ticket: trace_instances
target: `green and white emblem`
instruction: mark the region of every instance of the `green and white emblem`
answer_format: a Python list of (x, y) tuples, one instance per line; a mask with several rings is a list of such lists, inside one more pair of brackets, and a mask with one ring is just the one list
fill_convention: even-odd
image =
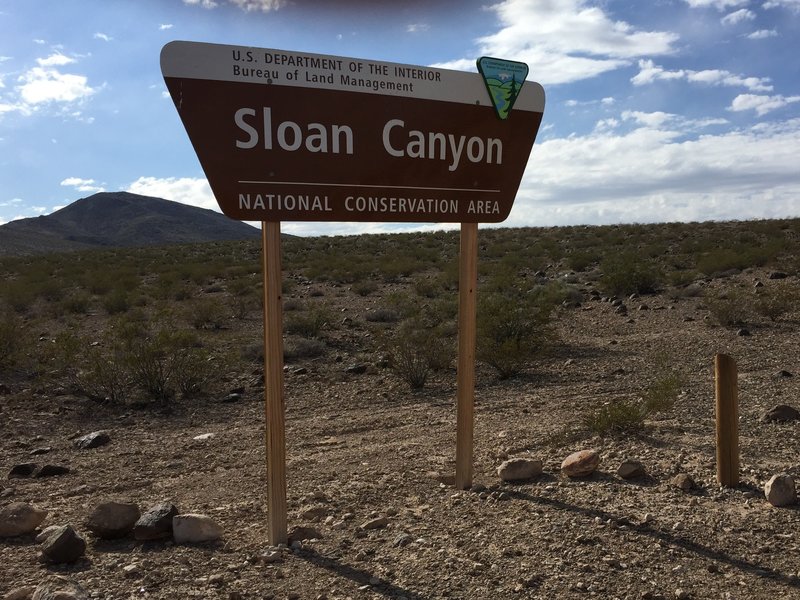
[(503, 120), (507, 119), (510, 112), (521, 90), (529, 71), (527, 64), (520, 62), (487, 57), (481, 57), (477, 62), (478, 69), (481, 74), (498, 117)]

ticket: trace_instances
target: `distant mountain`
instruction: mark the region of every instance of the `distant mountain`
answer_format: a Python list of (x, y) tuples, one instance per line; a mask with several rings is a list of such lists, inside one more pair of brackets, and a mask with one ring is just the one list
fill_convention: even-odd
[(258, 238), (259, 230), (245, 223), (233, 220), (217, 212), (162, 199), (123, 192), (103, 192), (81, 199), (49, 215), (13, 221), (0, 227), (0, 255), (21, 255), (68, 251), (102, 247), (126, 247)]

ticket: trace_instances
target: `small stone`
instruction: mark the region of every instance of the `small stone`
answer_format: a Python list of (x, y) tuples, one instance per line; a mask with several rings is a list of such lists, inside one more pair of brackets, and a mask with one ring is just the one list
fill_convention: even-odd
[(785, 370), (781, 370), (777, 372), (773, 375), (777, 378), (789, 378), (793, 377), (793, 373), (789, 371)]
[(232, 403), (240, 401), (242, 397), (241, 393), (230, 393), (219, 400), (224, 403)]
[(8, 505), (0, 509), (0, 538), (7, 537), (13, 537), (27, 534), (33, 532), (44, 520), (49, 511), (39, 509), (25, 503), (16, 502)]
[(308, 369), (304, 367), (300, 367), (293, 370), (292, 373), (299, 376), (301, 375), (305, 375), (308, 373)]
[(413, 541), (413, 536), (407, 533), (401, 533), (392, 541), (392, 546), (398, 548), (405, 547)]
[(647, 473), (643, 464), (638, 461), (627, 459), (622, 462), (617, 470), (617, 475), (623, 479), (631, 479), (643, 476)]
[(322, 533), (317, 529), (313, 527), (301, 526), (294, 526), (288, 535), (289, 544), (296, 541), (303, 542), (301, 541), (316, 539), (322, 539), (323, 537)]
[(691, 596), (689, 592), (680, 588), (679, 588), (675, 590), (675, 596), (676, 600), (688, 600)]
[(32, 476), (38, 466), (34, 463), (21, 463), (13, 466), (9, 472), (7, 478), (9, 479), (22, 478), (26, 478)]
[(52, 533), (59, 529), (59, 525), (52, 525), (45, 528), (36, 536), (35, 541), (40, 544), (44, 542)]
[(364, 374), (367, 370), (367, 364), (358, 364), (356, 365), (352, 365), (346, 368), (346, 373), (359, 375)]
[(504, 461), (497, 469), (498, 476), (504, 481), (522, 481), (532, 479), (542, 474), (543, 468), (542, 461), (526, 458), (519, 457)]
[(178, 509), (172, 504), (168, 502), (162, 502), (150, 508), (141, 515), (133, 527), (134, 538), (141, 541), (168, 538), (172, 536), (172, 521), (173, 517), (178, 515)]
[(221, 527), (210, 516), (199, 514), (190, 513), (172, 517), (173, 536), (175, 543), (198, 543), (211, 541), (215, 541), (221, 538), (223, 531)]
[(689, 474), (685, 473), (679, 473), (673, 478), (672, 482), (673, 486), (684, 491), (689, 491), (695, 488), (695, 482)]
[(74, 444), (77, 449), (91, 449), (100, 447), (110, 443), (111, 439), (109, 434), (104, 431), (96, 431), (78, 438), (74, 442)]
[(746, 328), (741, 328), (737, 330), (737, 336), (744, 337), (750, 336), (751, 335), (750, 331)]
[(58, 527), (44, 542), (42, 546), (42, 555), (50, 561), (54, 563), (72, 563), (76, 561), (84, 555), (86, 548), (86, 544), (83, 538), (69, 525)]
[(263, 564), (272, 564), (282, 561), (282, 554), (278, 551), (267, 551), (260, 556), (259, 559)]
[(32, 450), (29, 454), (33, 456), (41, 455), (49, 453), (52, 451), (52, 447), (40, 447)]
[(786, 422), (800, 419), (800, 411), (788, 405), (781, 404), (774, 407), (765, 413), (761, 418), (761, 422)]
[(38, 585), (32, 595), (31, 600), (89, 600), (90, 596), (82, 586), (76, 582), (68, 578), (58, 576)]
[(23, 586), (25, 587), (14, 588), (9, 591), (3, 596), (3, 600), (31, 600), (33, 594), (36, 588), (32, 586)]
[(326, 516), (328, 511), (327, 507), (323, 506), (315, 506), (306, 509), (300, 512), (301, 519), (308, 520), (316, 521), (321, 519)]
[(767, 500), (772, 506), (779, 507), (791, 505), (797, 502), (797, 498), (794, 480), (789, 474), (779, 474), (771, 477), (769, 481), (765, 484), (764, 492)]
[(141, 566), (137, 563), (133, 563), (122, 568), (124, 578), (137, 578), (141, 576)]
[(565, 458), (561, 465), (561, 470), (567, 477), (584, 477), (593, 473), (598, 468), (600, 461), (600, 456), (596, 450), (583, 450), (574, 453)]
[(778, 271), (774, 271), (769, 274), (768, 278), (772, 280), (786, 279), (788, 275), (784, 272)]
[(70, 468), (63, 465), (59, 465), (45, 464), (33, 475), (37, 478), (41, 478), (65, 475), (70, 473)]
[(371, 530), (378, 529), (386, 527), (389, 523), (389, 519), (386, 517), (377, 517), (366, 521), (360, 525), (360, 529), (365, 530)]
[(217, 436), (213, 433), (204, 433), (206, 434), (201, 434), (193, 437), (193, 440), (198, 441), (205, 441), (210, 440), (216, 437)]
[(97, 506), (87, 519), (86, 527), (97, 536), (103, 539), (113, 539), (123, 537), (131, 532), (140, 517), (140, 512), (138, 506), (132, 503), (106, 502)]

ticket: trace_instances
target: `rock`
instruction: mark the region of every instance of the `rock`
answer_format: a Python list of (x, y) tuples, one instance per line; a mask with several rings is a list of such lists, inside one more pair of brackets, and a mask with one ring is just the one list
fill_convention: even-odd
[(138, 506), (132, 503), (121, 503), (112, 501), (100, 504), (91, 513), (86, 522), (86, 527), (97, 536), (103, 539), (113, 539), (123, 537), (131, 532), (140, 517), (140, 512)]
[(273, 564), (282, 561), (282, 555), (280, 551), (276, 550), (268, 550), (259, 556), (259, 561), (264, 564)]
[(29, 454), (32, 456), (34, 456), (46, 454), (52, 451), (52, 447), (40, 447), (32, 450)]
[(644, 466), (641, 462), (628, 459), (622, 462), (617, 470), (617, 475), (623, 479), (632, 479), (638, 477), (644, 476), (646, 473)]
[(367, 371), (367, 364), (358, 364), (356, 365), (352, 365), (346, 368), (346, 373), (350, 374), (354, 374), (358, 375), (363, 374)]
[(31, 600), (89, 600), (89, 595), (83, 587), (76, 582), (65, 577), (56, 577), (35, 587)]
[(24, 587), (14, 588), (9, 591), (3, 596), (3, 600), (31, 600), (33, 594), (36, 588), (32, 586), (26, 586)]
[(122, 568), (123, 576), (127, 578), (137, 578), (142, 575), (141, 566), (137, 563), (132, 563), (127, 565)]
[(788, 421), (792, 421), (800, 419), (800, 411), (788, 405), (777, 405), (765, 413), (761, 418), (761, 422), (772, 422), (779, 421), (783, 422)]
[(600, 461), (600, 457), (597, 451), (593, 450), (583, 450), (574, 453), (565, 458), (561, 465), (561, 470), (567, 477), (584, 477), (593, 473), (599, 465)]
[(61, 527), (57, 525), (51, 525), (42, 530), (35, 538), (35, 542), (40, 544), (47, 540), (49, 536)]
[(504, 461), (497, 469), (498, 476), (504, 481), (517, 481), (528, 480), (541, 475), (543, 468), (542, 461), (520, 457)]
[(787, 278), (787, 274), (785, 272), (775, 271), (769, 274), (768, 278), (772, 280), (786, 279)]
[(219, 402), (226, 403), (232, 403), (240, 401), (242, 397), (240, 393), (233, 392), (222, 398)]
[(797, 498), (794, 480), (789, 474), (779, 474), (771, 477), (769, 481), (765, 484), (764, 491), (767, 500), (772, 506), (779, 507), (791, 505), (797, 502)]
[(191, 514), (177, 515), (172, 518), (173, 536), (176, 543), (197, 543), (217, 540), (221, 537), (223, 532), (221, 527), (211, 518), (205, 515), (190, 513)]
[(401, 547), (405, 547), (413, 541), (413, 536), (407, 533), (401, 533), (392, 541), (392, 546), (397, 548)]
[(91, 449), (100, 447), (110, 443), (111, 439), (108, 433), (104, 431), (96, 431), (78, 438), (74, 442), (74, 444), (77, 449)]
[(32, 532), (40, 525), (47, 515), (48, 511), (36, 508), (26, 503), (16, 502), (8, 505), (0, 509), (0, 538), (5, 537), (13, 537), (27, 534)]
[(290, 545), (294, 542), (300, 542), (313, 539), (322, 539), (323, 537), (322, 533), (317, 528), (306, 526), (295, 526), (288, 532), (288, 540)]
[(781, 370), (777, 372), (773, 375), (777, 378), (788, 378), (793, 377), (793, 374), (789, 371), (785, 370)]
[(142, 541), (168, 538), (172, 536), (172, 522), (173, 517), (179, 515), (178, 510), (172, 503), (164, 502), (156, 505), (148, 509), (136, 522), (133, 529), (135, 539)]
[(306, 520), (310, 520), (314, 521), (319, 520), (327, 515), (328, 511), (327, 507), (323, 506), (314, 506), (301, 511), (300, 515), (301, 519)]
[(76, 561), (84, 555), (86, 548), (86, 544), (83, 538), (69, 525), (65, 525), (58, 528), (45, 540), (42, 546), (42, 555), (50, 561), (54, 563), (71, 563)]
[(691, 594), (687, 591), (680, 588), (679, 588), (675, 590), (675, 596), (676, 600), (688, 600), (691, 598)]
[(685, 473), (679, 473), (673, 478), (672, 483), (675, 487), (684, 491), (689, 491), (695, 488), (695, 482), (689, 474)]
[(9, 479), (22, 478), (26, 478), (32, 476), (38, 466), (34, 463), (21, 463), (13, 466), (9, 472), (7, 478)]
[(204, 433), (206, 434), (201, 434), (193, 437), (192, 439), (196, 441), (205, 441), (210, 440), (216, 437), (217, 436), (213, 433)]
[(46, 464), (37, 471), (34, 476), (37, 478), (41, 478), (64, 475), (70, 473), (70, 468), (66, 466), (62, 465), (58, 465)]
[(741, 328), (737, 330), (737, 336), (744, 337), (750, 336), (751, 335), (750, 331), (746, 328)]
[(386, 517), (378, 517), (366, 521), (360, 525), (360, 529), (365, 530), (371, 530), (378, 529), (386, 527), (389, 523), (389, 519)]

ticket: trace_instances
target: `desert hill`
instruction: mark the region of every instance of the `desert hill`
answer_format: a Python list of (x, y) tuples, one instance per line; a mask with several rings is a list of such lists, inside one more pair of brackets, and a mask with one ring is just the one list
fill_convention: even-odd
[(191, 243), (255, 238), (259, 235), (258, 230), (244, 223), (238, 222), (216, 212), (162, 199), (123, 192), (102, 192), (79, 200), (49, 215), (13, 221), (0, 227), (0, 255), (22, 255), (77, 250), (101, 247), (129, 247), (159, 245), (171, 243)]

